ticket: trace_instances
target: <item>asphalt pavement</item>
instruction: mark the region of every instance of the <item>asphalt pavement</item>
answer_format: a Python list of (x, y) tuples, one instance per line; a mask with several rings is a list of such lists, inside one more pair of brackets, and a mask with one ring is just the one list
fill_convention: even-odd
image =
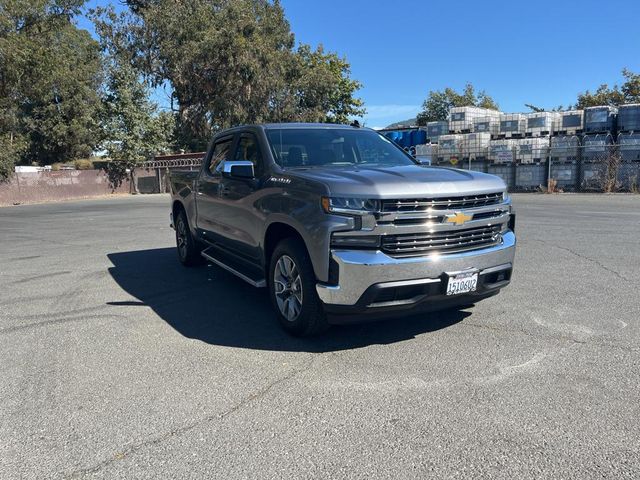
[(85, 478), (117, 479), (220, 478), (509, 478), (640, 478), (640, 195), (515, 195), (519, 243), (512, 284), (500, 294), (469, 309), (332, 329), (319, 338), (295, 339), (279, 330), (264, 290), (257, 290), (213, 265), (188, 270), (178, 264), (168, 217), (169, 197), (155, 195), (0, 208), (0, 479)]

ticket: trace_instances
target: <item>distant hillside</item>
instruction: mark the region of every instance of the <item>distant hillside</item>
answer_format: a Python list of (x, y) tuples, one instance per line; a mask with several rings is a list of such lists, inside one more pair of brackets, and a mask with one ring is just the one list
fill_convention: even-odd
[(396, 122), (391, 124), (384, 128), (392, 129), (390, 128), (399, 128), (415, 126), (417, 125), (417, 118), (413, 118), (402, 121)]

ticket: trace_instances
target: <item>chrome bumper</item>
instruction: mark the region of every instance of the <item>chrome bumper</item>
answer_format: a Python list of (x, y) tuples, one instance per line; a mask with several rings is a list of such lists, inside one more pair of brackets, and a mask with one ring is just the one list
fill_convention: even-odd
[(401, 281), (405, 284), (439, 283), (444, 272), (457, 272), (472, 268), (479, 270), (480, 275), (485, 271), (492, 271), (499, 267), (510, 268), (514, 261), (516, 240), (514, 232), (508, 231), (503, 234), (501, 243), (492, 247), (453, 254), (405, 258), (393, 258), (379, 251), (351, 250), (333, 250), (331, 256), (338, 266), (339, 276), (338, 286), (317, 284), (316, 288), (320, 298), (325, 304), (340, 305), (355, 305), (369, 287), (376, 284)]

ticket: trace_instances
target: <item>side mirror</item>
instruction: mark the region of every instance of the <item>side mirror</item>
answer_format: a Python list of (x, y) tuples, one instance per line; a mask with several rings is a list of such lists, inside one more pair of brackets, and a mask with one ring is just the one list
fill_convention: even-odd
[(250, 179), (255, 177), (254, 166), (251, 161), (243, 160), (236, 160), (234, 161), (224, 161), (222, 171), (225, 176), (237, 178), (245, 178)]

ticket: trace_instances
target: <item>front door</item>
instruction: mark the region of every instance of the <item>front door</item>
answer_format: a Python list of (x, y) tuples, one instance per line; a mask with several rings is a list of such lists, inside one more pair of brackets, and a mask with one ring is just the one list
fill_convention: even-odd
[(232, 160), (251, 161), (254, 166), (255, 178), (236, 178), (224, 175), (220, 181), (220, 200), (219, 221), (223, 223), (222, 232), (227, 247), (255, 262), (259, 262), (262, 228), (262, 221), (259, 217), (258, 210), (254, 204), (256, 200), (264, 171), (263, 159), (256, 136), (252, 133), (241, 133)]
[(197, 183), (196, 196), (197, 220), (197, 227), (206, 239), (213, 242), (219, 234), (222, 228), (219, 216), (219, 210), (220, 194), (222, 175), (221, 169), (223, 160), (230, 160), (232, 151), (234, 136), (232, 135), (216, 140), (210, 151), (210, 155), (205, 160), (205, 164)]

